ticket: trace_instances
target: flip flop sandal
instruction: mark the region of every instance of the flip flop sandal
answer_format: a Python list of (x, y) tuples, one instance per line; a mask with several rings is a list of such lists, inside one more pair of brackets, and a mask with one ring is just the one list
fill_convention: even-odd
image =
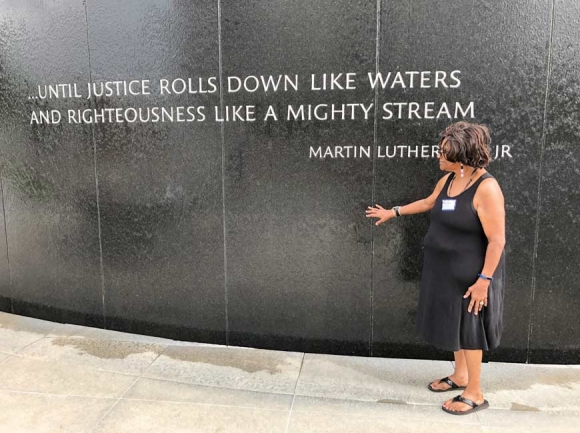
[(428, 389), (433, 392), (444, 392), (458, 390), (462, 390), (467, 388), (463, 386), (459, 386), (448, 377), (444, 378), (440, 379), (438, 383), (442, 383), (443, 382), (447, 383), (450, 387), (451, 388), (443, 389), (436, 389), (431, 386), (431, 383), (428, 384)]
[(459, 395), (453, 398), (453, 402), (461, 402), (468, 405), (472, 407), (472, 408), (466, 411), (456, 411), (450, 410), (442, 406), (442, 410), (450, 414), (455, 415), (465, 415), (479, 411), (485, 409), (489, 407), (488, 401), (486, 400), (481, 404), (477, 404), (471, 400)]

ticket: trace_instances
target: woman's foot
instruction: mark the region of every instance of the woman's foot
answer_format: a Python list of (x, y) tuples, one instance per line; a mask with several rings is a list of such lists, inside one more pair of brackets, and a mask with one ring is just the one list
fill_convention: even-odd
[[(449, 384), (444, 381), (440, 381), (440, 378), (430, 383), (430, 387), (435, 390), (444, 391), (448, 390), (452, 388)], [(454, 382), (457, 386), (462, 387), (466, 387), (468, 382), (467, 376), (462, 376), (454, 374), (450, 376), (449, 375), (449, 379)]]
[[(465, 403), (458, 401), (456, 401), (452, 398), (443, 403), (443, 407), (451, 411), (456, 412), (464, 412), (473, 409), (473, 407)], [(460, 396), (464, 398), (470, 400), (476, 404), (479, 405), (483, 404), (485, 400), (482, 393), (471, 393), (466, 390)]]

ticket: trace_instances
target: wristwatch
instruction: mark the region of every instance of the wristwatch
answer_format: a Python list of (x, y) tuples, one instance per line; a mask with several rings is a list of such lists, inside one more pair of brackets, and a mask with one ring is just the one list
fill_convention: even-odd
[(395, 212), (396, 217), (400, 217), (401, 216), (400, 211), (400, 207), (402, 206), (394, 206), (393, 209)]

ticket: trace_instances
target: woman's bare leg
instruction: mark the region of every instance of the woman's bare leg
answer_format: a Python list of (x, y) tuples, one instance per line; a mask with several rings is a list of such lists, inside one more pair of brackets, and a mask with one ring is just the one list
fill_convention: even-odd
[[(463, 350), (464, 357), (466, 362), (468, 373), (468, 380), (467, 387), (461, 395), (466, 398), (471, 400), (477, 404), (481, 404), (484, 400), (480, 382), (482, 359), (482, 350)], [(460, 402), (454, 402), (450, 399), (444, 403), (445, 407), (451, 410), (459, 411), (463, 411), (471, 409), (471, 406), (465, 404)]]
[[(449, 378), (455, 383), (459, 386), (466, 386), (468, 383), (468, 370), (467, 363), (463, 349), (458, 351), (454, 352), (455, 364), (455, 370), (453, 374)], [(439, 379), (438, 379), (431, 383), (432, 388), (437, 389), (445, 390), (451, 388), (446, 382), (439, 383)]]

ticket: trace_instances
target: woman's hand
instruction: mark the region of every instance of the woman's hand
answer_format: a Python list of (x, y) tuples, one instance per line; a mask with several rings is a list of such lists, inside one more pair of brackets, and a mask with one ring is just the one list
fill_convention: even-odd
[(387, 221), (395, 216), (395, 212), (391, 209), (387, 210), (377, 204), (376, 207), (369, 206), (366, 212), (366, 217), (369, 218), (380, 218), (375, 224), (377, 226)]
[(488, 300), (488, 293), (489, 281), (478, 278), (475, 284), (470, 287), (463, 297), (463, 298), (467, 298), (471, 295), (471, 300), (468, 306), (468, 312), (471, 313), (473, 309), (474, 313), (477, 317), (479, 310), (480, 312), (485, 305), (487, 308)]

